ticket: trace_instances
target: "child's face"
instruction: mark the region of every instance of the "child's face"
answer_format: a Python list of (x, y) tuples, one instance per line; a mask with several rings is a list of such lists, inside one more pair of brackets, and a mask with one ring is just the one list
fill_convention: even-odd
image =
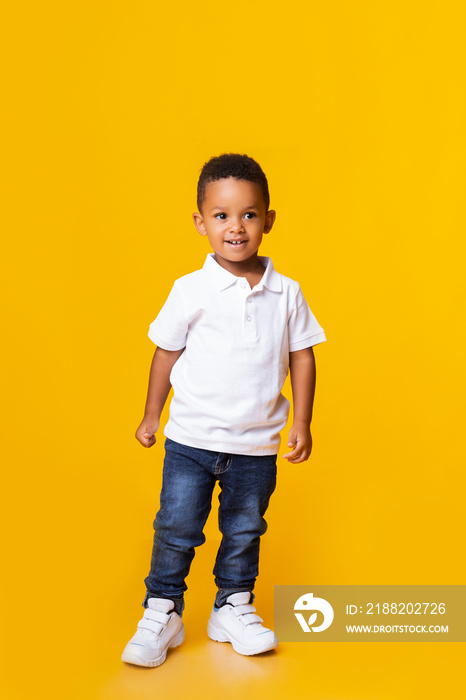
[(271, 231), (275, 218), (275, 211), (266, 212), (262, 191), (259, 185), (250, 181), (226, 178), (208, 184), (201, 213), (193, 213), (194, 222), (199, 233), (207, 236), (219, 264), (234, 272), (235, 266), (239, 268), (256, 258), (263, 234)]

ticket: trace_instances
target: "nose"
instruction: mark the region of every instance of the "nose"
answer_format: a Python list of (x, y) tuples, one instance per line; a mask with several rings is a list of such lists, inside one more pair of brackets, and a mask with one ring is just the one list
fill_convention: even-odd
[(230, 224), (230, 231), (233, 232), (244, 231), (244, 226), (242, 218), (240, 217), (237, 218), (233, 217)]

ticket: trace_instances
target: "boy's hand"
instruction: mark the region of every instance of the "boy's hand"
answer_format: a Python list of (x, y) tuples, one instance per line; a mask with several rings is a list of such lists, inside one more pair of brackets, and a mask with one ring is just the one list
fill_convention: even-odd
[(148, 448), (152, 446), (156, 441), (155, 434), (159, 427), (159, 421), (154, 419), (144, 417), (136, 432), (135, 437), (143, 446)]
[(294, 424), (290, 431), (287, 446), (293, 448), (291, 452), (288, 453), (282, 456), (291, 463), (295, 464), (306, 461), (310, 456), (312, 449), (312, 438), (308, 424)]

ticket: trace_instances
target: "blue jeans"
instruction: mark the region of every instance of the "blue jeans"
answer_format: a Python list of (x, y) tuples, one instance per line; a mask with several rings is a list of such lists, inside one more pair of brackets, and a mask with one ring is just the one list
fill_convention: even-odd
[(218, 590), (215, 604), (220, 607), (232, 592), (251, 591), (251, 603), (254, 597), (252, 593), (258, 572), (260, 537), (268, 530), (264, 516), (276, 484), (277, 455), (257, 456), (221, 453), (182, 445), (167, 438), (165, 442), (165, 455), (160, 505), (154, 523), (154, 537), (150, 572), (145, 581), (147, 591), (143, 604), (145, 608), (149, 597), (174, 599), (176, 611), (181, 614), (184, 607), (183, 596), (187, 588), (185, 581), (197, 547), (206, 541), (203, 530), (212, 505), (212, 494), (217, 478), (220, 486), (218, 518), (220, 530), (223, 536), (217, 554), (213, 572)]

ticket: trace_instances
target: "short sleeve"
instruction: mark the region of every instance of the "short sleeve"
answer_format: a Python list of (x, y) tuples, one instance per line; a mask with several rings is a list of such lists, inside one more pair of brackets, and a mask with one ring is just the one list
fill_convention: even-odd
[(151, 340), (158, 346), (165, 350), (174, 351), (183, 349), (186, 345), (188, 326), (186, 311), (186, 304), (184, 298), (176, 281), (164, 305), (155, 319), (150, 325), (148, 335)]
[(288, 322), (289, 350), (291, 352), (297, 351), (326, 341), (326, 337), (324, 331), (318, 323), (307, 303), (300, 288), (299, 287), (292, 306)]

